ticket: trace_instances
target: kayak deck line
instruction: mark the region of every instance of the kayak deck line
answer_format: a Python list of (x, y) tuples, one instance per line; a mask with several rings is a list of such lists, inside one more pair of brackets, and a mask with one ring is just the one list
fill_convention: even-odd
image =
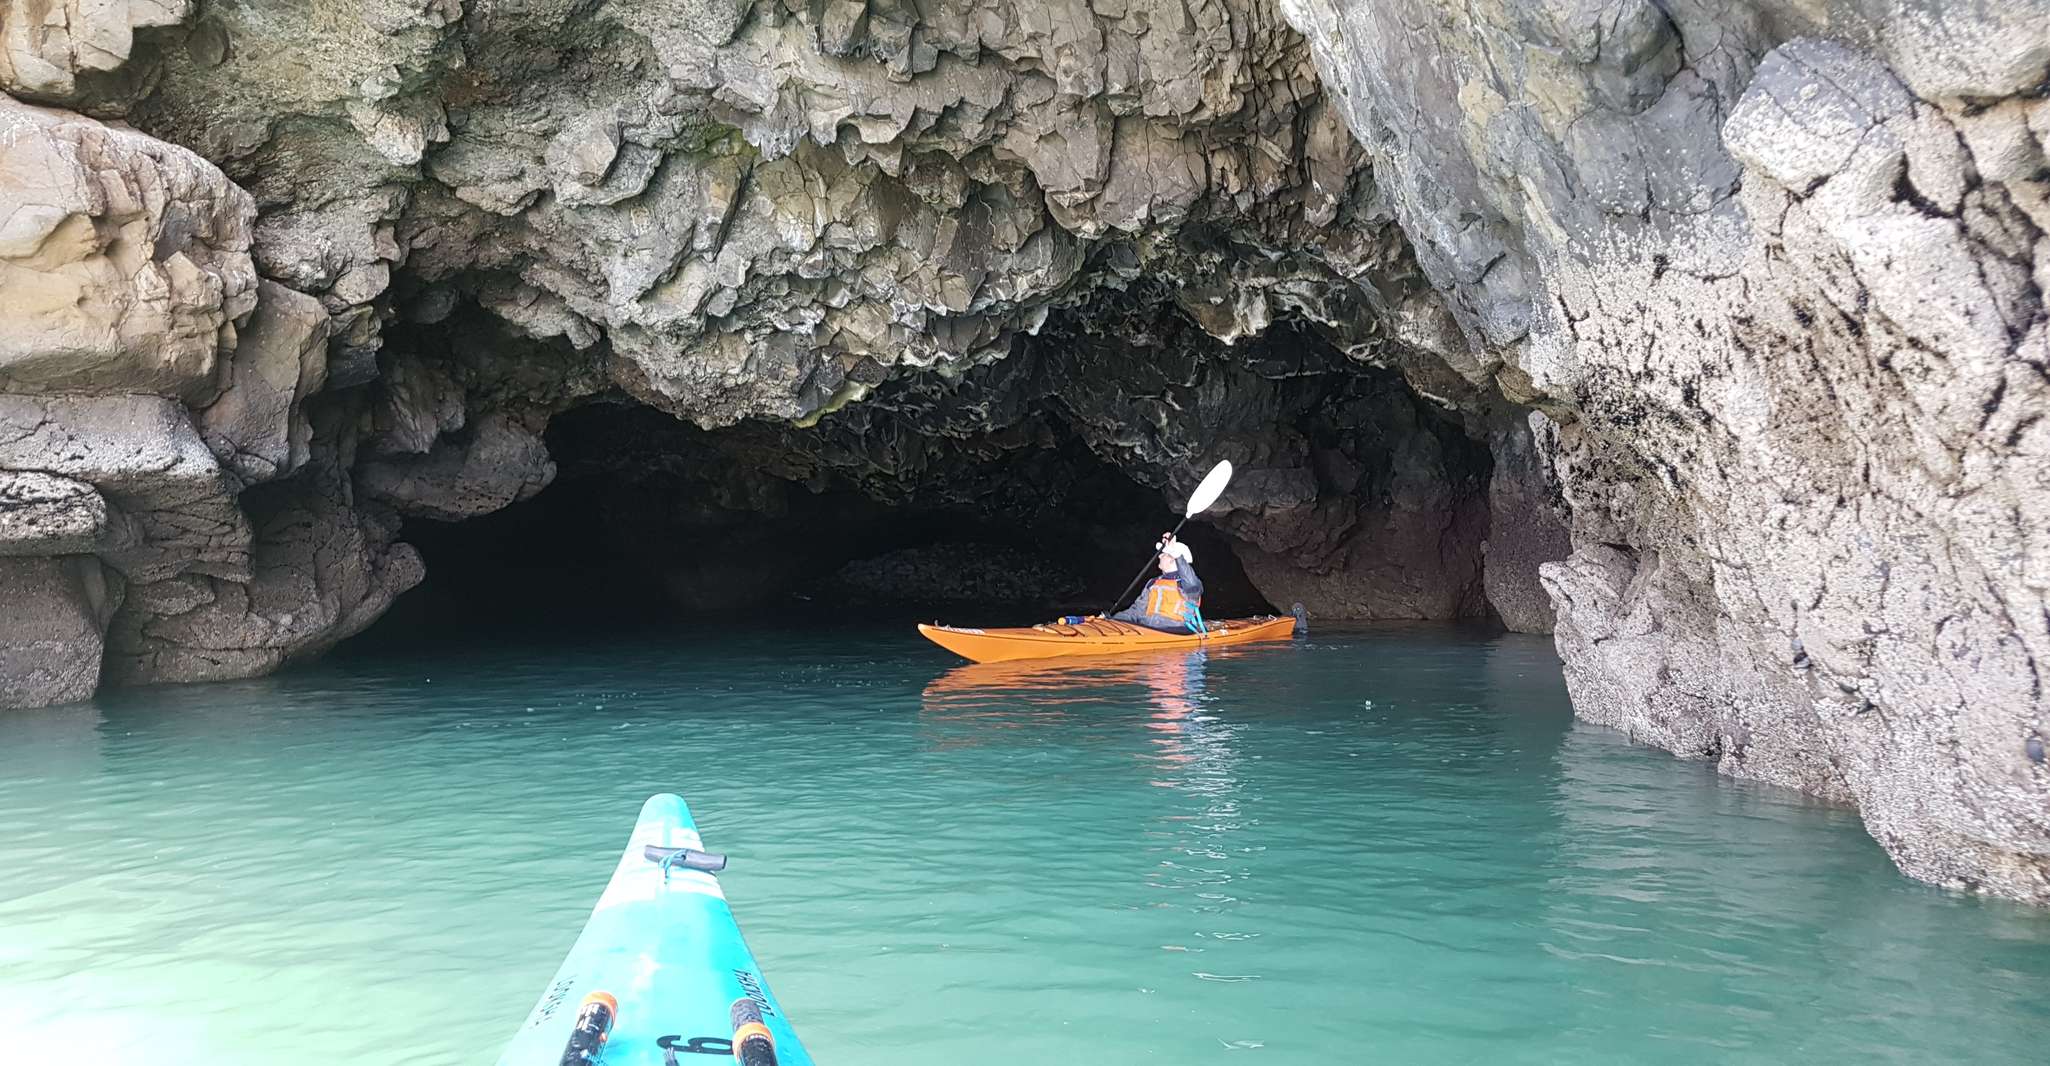
[(669, 1066), (682, 1050), (693, 1062), (730, 1058), (751, 1066), (811, 1066), (812, 1060), (795, 1034), (742, 937), (715, 873), (725, 868), (727, 857), (707, 852), (686, 803), (667, 792), (647, 799), (611, 878), (561, 966), (498, 1061), (499, 1066), (561, 1066), (565, 1063), (601, 1063), (605, 1066)]
[(1207, 632), (1178, 634), (1105, 618), (1092, 618), (1073, 623), (1053, 622), (1026, 627), (973, 629), (932, 624), (919, 624), (919, 633), (936, 644), (975, 662), (986, 663), (1020, 659), (1100, 655), (1204, 648), (1287, 638), (1296, 630), (1297, 619), (1287, 616), (1262, 616), (1209, 623)]

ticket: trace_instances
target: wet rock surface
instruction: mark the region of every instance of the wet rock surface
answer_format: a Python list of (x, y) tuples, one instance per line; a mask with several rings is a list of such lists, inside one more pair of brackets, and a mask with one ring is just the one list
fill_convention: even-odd
[[(1938, 882), (2050, 900), (2050, 771), (2032, 755), (2050, 733), (2040, 665), (2050, 661), (2050, 318), (2048, 9), (2042, 0), (1993, 8), (1913, 3), (1563, 4), (1206, 0), (1185, 4), (494, 2), (379, 0), (354, 5), (135, 1), (0, 5), (0, 579), (9, 591), (0, 705), (80, 698), (100, 680), (189, 680), (257, 674), (358, 632), (423, 575), (400, 522), (479, 522), (551, 492), (586, 493), (648, 585), (709, 610), (784, 592), (805, 525), (829, 516), (874, 539), (909, 515), (981, 514), (1031, 526), (1147, 496), (1168, 512), (1219, 457), (1242, 469), (1205, 531), (1266, 599), (1329, 617), (1481, 617), (1556, 634), (1579, 713), (1723, 769), (1853, 803), (1905, 871)], [(1098, 522), (1077, 539), (1114, 555), (1136, 531)], [(851, 542), (841, 563), (899, 546)]]

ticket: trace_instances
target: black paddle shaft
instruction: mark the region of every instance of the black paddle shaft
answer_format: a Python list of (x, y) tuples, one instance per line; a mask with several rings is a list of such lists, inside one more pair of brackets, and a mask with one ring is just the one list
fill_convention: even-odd
[[(1165, 545), (1164, 541), (1154, 554), (1112, 605), (1104, 612), (1106, 616), (1115, 612), (1125, 601), (1146, 577), (1147, 567), (1156, 566), (1159, 552)], [(1191, 516), (1185, 515), (1168, 536), (1177, 537), (1181, 529)]]

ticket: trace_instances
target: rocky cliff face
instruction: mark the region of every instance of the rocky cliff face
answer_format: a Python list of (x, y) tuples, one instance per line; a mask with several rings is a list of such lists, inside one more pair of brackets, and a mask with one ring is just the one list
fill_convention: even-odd
[[(315, 410), (309, 401), (327, 376), (329, 316), (316, 299), (259, 276), (251, 252), (257, 209), (250, 196), (198, 155), (138, 132), (0, 98), (0, 338), (0, 583), (9, 591), (0, 629), (0, 700), (28, 704), (85, 698), (105, 672), (129, 680), (225, 678), (265, 672), (294, 654), (320, 650), (366, 625), (421, 574), (388, 512), (358, 507), (349, 476), (349, 397)], [(38, 69), (17, 53), (14, 71)]]
[[(1558, 636), (1579, 713), (1723, 768), (1855, 803), (1903, 869), (1925, 878), (2050, 900), (2050, 735), (2038, 666), (2050, 652), (2045, 282), (2049, 280), (2050, 13), (2041, 2), (1965, 11), (1877, 3), (1496, 3), (1452, 9), (1419, 0), (1125, 0), (1042, 5), (884, 0), (524, 0), (142, 0), (0, 4), (0, 295), (0, 704), (80, 698), (98, 683), (247, 676), (359, 631), (423, 574), (401, 519), (464, 520), (532, 497), (557, 477), (634, 477), (664, 503), (647, 528), (715, 529), (718, 513), (769, 513), (796, 493), (843, 492), (884, 505), (1001, 507), (1006, 477), (1060, 484), (1086, 455), (1173, 497), (1218, 456), (1244, 469), (1216, 522), (1267, 597), (1353, 617), (1492, 617)], [(582, 446), (559, 473), (548, 426), (573, 410)], [(666, 426), (607, 416), (639, 408), (674, 417)]]
[(1572, 557), (1543, 568), (1577, 712), (1725, 770), (1852, 802), (1903, 869), (1925, 879), (2050, 900), (2050, 769), (2043, 764), (2050, 647), (2050, 331), (2043, 295), (2050, 278), (2050, 6), (1915, 3), (1487, 4), (1451, 16), (1431, 2), (1286, 0), (1285, 11), (1313, 42), (1329, 93), (1361, 140), (1424, 269), (1481, 349), (1495, 353), (1560, 427), (1555, 460), (1572, 514)]

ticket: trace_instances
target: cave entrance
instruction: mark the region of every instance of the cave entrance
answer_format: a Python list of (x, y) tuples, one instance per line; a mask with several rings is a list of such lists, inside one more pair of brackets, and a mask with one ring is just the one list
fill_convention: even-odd
[[(559, 469), (555, 481), (531, 500), (461, 523), (409, 518), (402, 537), (420, 551), (430, 576), (377, 627), (379, 638), (473, 631), (479, 626), (652, 625), (732, 616), (778, 625), (937, 617), (977, 624), (1029, 624), (1057, 614), (1099, 612), (1133, 578), (1154, 536), (1177, 520), (1159, 489), (1140, 485), (1100, 458), (1058, 422), (1035, 424), (1028, 439), (970, 439), (931, 448), (934, 458), (917, 483), (877, 488), (790, 449), (795, 430), (756, 426), (705, 432), (645, 406), (606, 401), (561, 413), (544, 436)], [(1209, 612), (1224, 618), (1272, 610), (1236, 562), (1231, 538), (1192, 521), (1181, 534), (1199, 556)]]
[(1080, 312), (1058, 317), (1002, 360), (958, 374), (905, 373), (807, 426), (757, 420), (708, 431), (614, 394), (553, 414), (543, 439), (558, 471), (551, 485), (527, 501), (461, 523), (408, 518), (402, 537), (421, 551), (429, 576), (372, 635), (460, 634), (490, 624), (611, 626), (739, 616), (779, 625), (893, 617), (1002, 625), (1102, 610), (1132, 578), (1156, 535), (1180, 517), (1171, 508), (1220, 457), (1239, 469), (1221, 504), (1184, 529), (1207, 587), (1206, 613), (1217, 619), (1306, 605), (1314, 617), (1329, 619), (1494, 619), (1483, 577), (1493, 457), (1484, 435), (1422, 396), (1399, 373), (1352, 360), (1305, 326), (1283, 322), (1228, 349), (1165, 304), (1140, 328)]

